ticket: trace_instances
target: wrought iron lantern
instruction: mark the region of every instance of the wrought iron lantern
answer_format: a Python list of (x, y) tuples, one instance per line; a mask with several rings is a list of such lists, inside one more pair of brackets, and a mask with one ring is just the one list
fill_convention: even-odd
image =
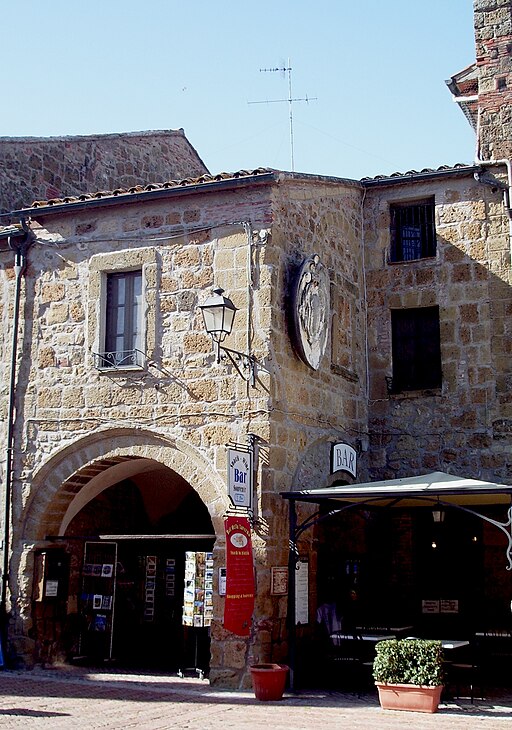
[(220, 364), (222, 357), (221, 352), (228, 357), (239, 375), (253, 386), (255, 385), (256, 375), (256, 360), (251, 354), (246, 354), (220, 345), (232, 331), (235, 315), (238, 310), (232, 301), (225, 296), (222, 288), (213, 289), (213, 294), (200, 306), (206, 331), (211, 337), (216, 346), (216, 361)]

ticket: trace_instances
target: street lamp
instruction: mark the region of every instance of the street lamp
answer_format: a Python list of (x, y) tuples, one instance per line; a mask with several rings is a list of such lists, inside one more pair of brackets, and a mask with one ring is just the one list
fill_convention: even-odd
[(231, 332), (237, 308), (228, 297), (223, 296), (224, 292), (222, 288), (213, 289), (213, 294), (199, 307), (202, 313), (205, 330), (211, 337), (216, 346), (216, 362), (221, 363), (221, 351), (226, 354), (240, 376), (254, 387), (256, 375), (256, 361), (252, 355), (239, 352), (220, 345)]
[(220, 362), (220, 343), (231, 333), (237, 309), (231, 300), (223, 295), (224, 291), (221, 287), (213, 290), (213, 295), (209, 297), (203, 305), (200, 305), (203, 317), (205, 329), (212, 339), (217, 345), (217, 362)]

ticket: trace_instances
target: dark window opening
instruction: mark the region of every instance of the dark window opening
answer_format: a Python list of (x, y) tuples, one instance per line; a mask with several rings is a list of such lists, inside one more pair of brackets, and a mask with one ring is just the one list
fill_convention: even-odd
[(439, 306), (397, 310), (391, 310), (393, 374), (390, 392), (398, 392), (422, 389), (437, 388), (441, 386), (442, 380), (440, 342)]
[(436, 256), (436, 241), (434, 217), (434, 198), (409, 204), (395, 204), (390, 206), (391, 228), (391, 239), (390, 262), (407, 261)]
[(142, 271), (134, 271), (107, 275), (106, 319), (105, 326), (105, 351), (101, 356), (101, 367), (117, 367), (141, 365), (142, 349)]

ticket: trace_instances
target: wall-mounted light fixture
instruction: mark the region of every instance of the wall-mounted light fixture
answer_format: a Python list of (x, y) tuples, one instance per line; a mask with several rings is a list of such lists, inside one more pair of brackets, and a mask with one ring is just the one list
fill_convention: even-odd
[(235, 315), (238, 310), (228, 297), (223, 296), (224, 292), (222, 288), (213, 289), (213, 294), (200, 306), (206, 331), (211, 336), (216, 347), (217, 363), (221, 363), (221, 352), (227, 356), (238, 373), (246, 382), (250, 382), (253, 387), (255, 386), (256, 372), (256, 359), (250, 354), (246, 354), (220, 345), (232, 331)]

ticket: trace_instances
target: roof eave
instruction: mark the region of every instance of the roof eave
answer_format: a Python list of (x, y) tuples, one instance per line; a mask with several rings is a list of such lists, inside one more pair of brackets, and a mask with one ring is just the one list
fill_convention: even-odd
[(123, 193), (73, 202), (58, 203), (51, 205), (37, 206), (15, 211), (11, 215), (38, 218), (46, 218), (50, 216), (75, 212), (93, 208), (113, 207), (124, 204), (134, 204), (144, 201), (166, 199), (170, 197), (176, 197), (192, 195), (212, 191), (221, 191), (246, 187), (253, 187), (271, 184), (277, 181), (279, 175), (275, 170), (261, 174), (236, 178), (232, 178), (194, 184), (140, 191), (133, 193)]
[(394, 176), (374, 178), (369, 179), (363, 178), (360, 182), (365, 187), (388, 186), (413, 182), (419, 182), (446, 177), (458, 178), (472, 175), (481, 168), (476, 165), (466, 165), (456, 168), (451, 167), (443, 170), (415, 171)]

